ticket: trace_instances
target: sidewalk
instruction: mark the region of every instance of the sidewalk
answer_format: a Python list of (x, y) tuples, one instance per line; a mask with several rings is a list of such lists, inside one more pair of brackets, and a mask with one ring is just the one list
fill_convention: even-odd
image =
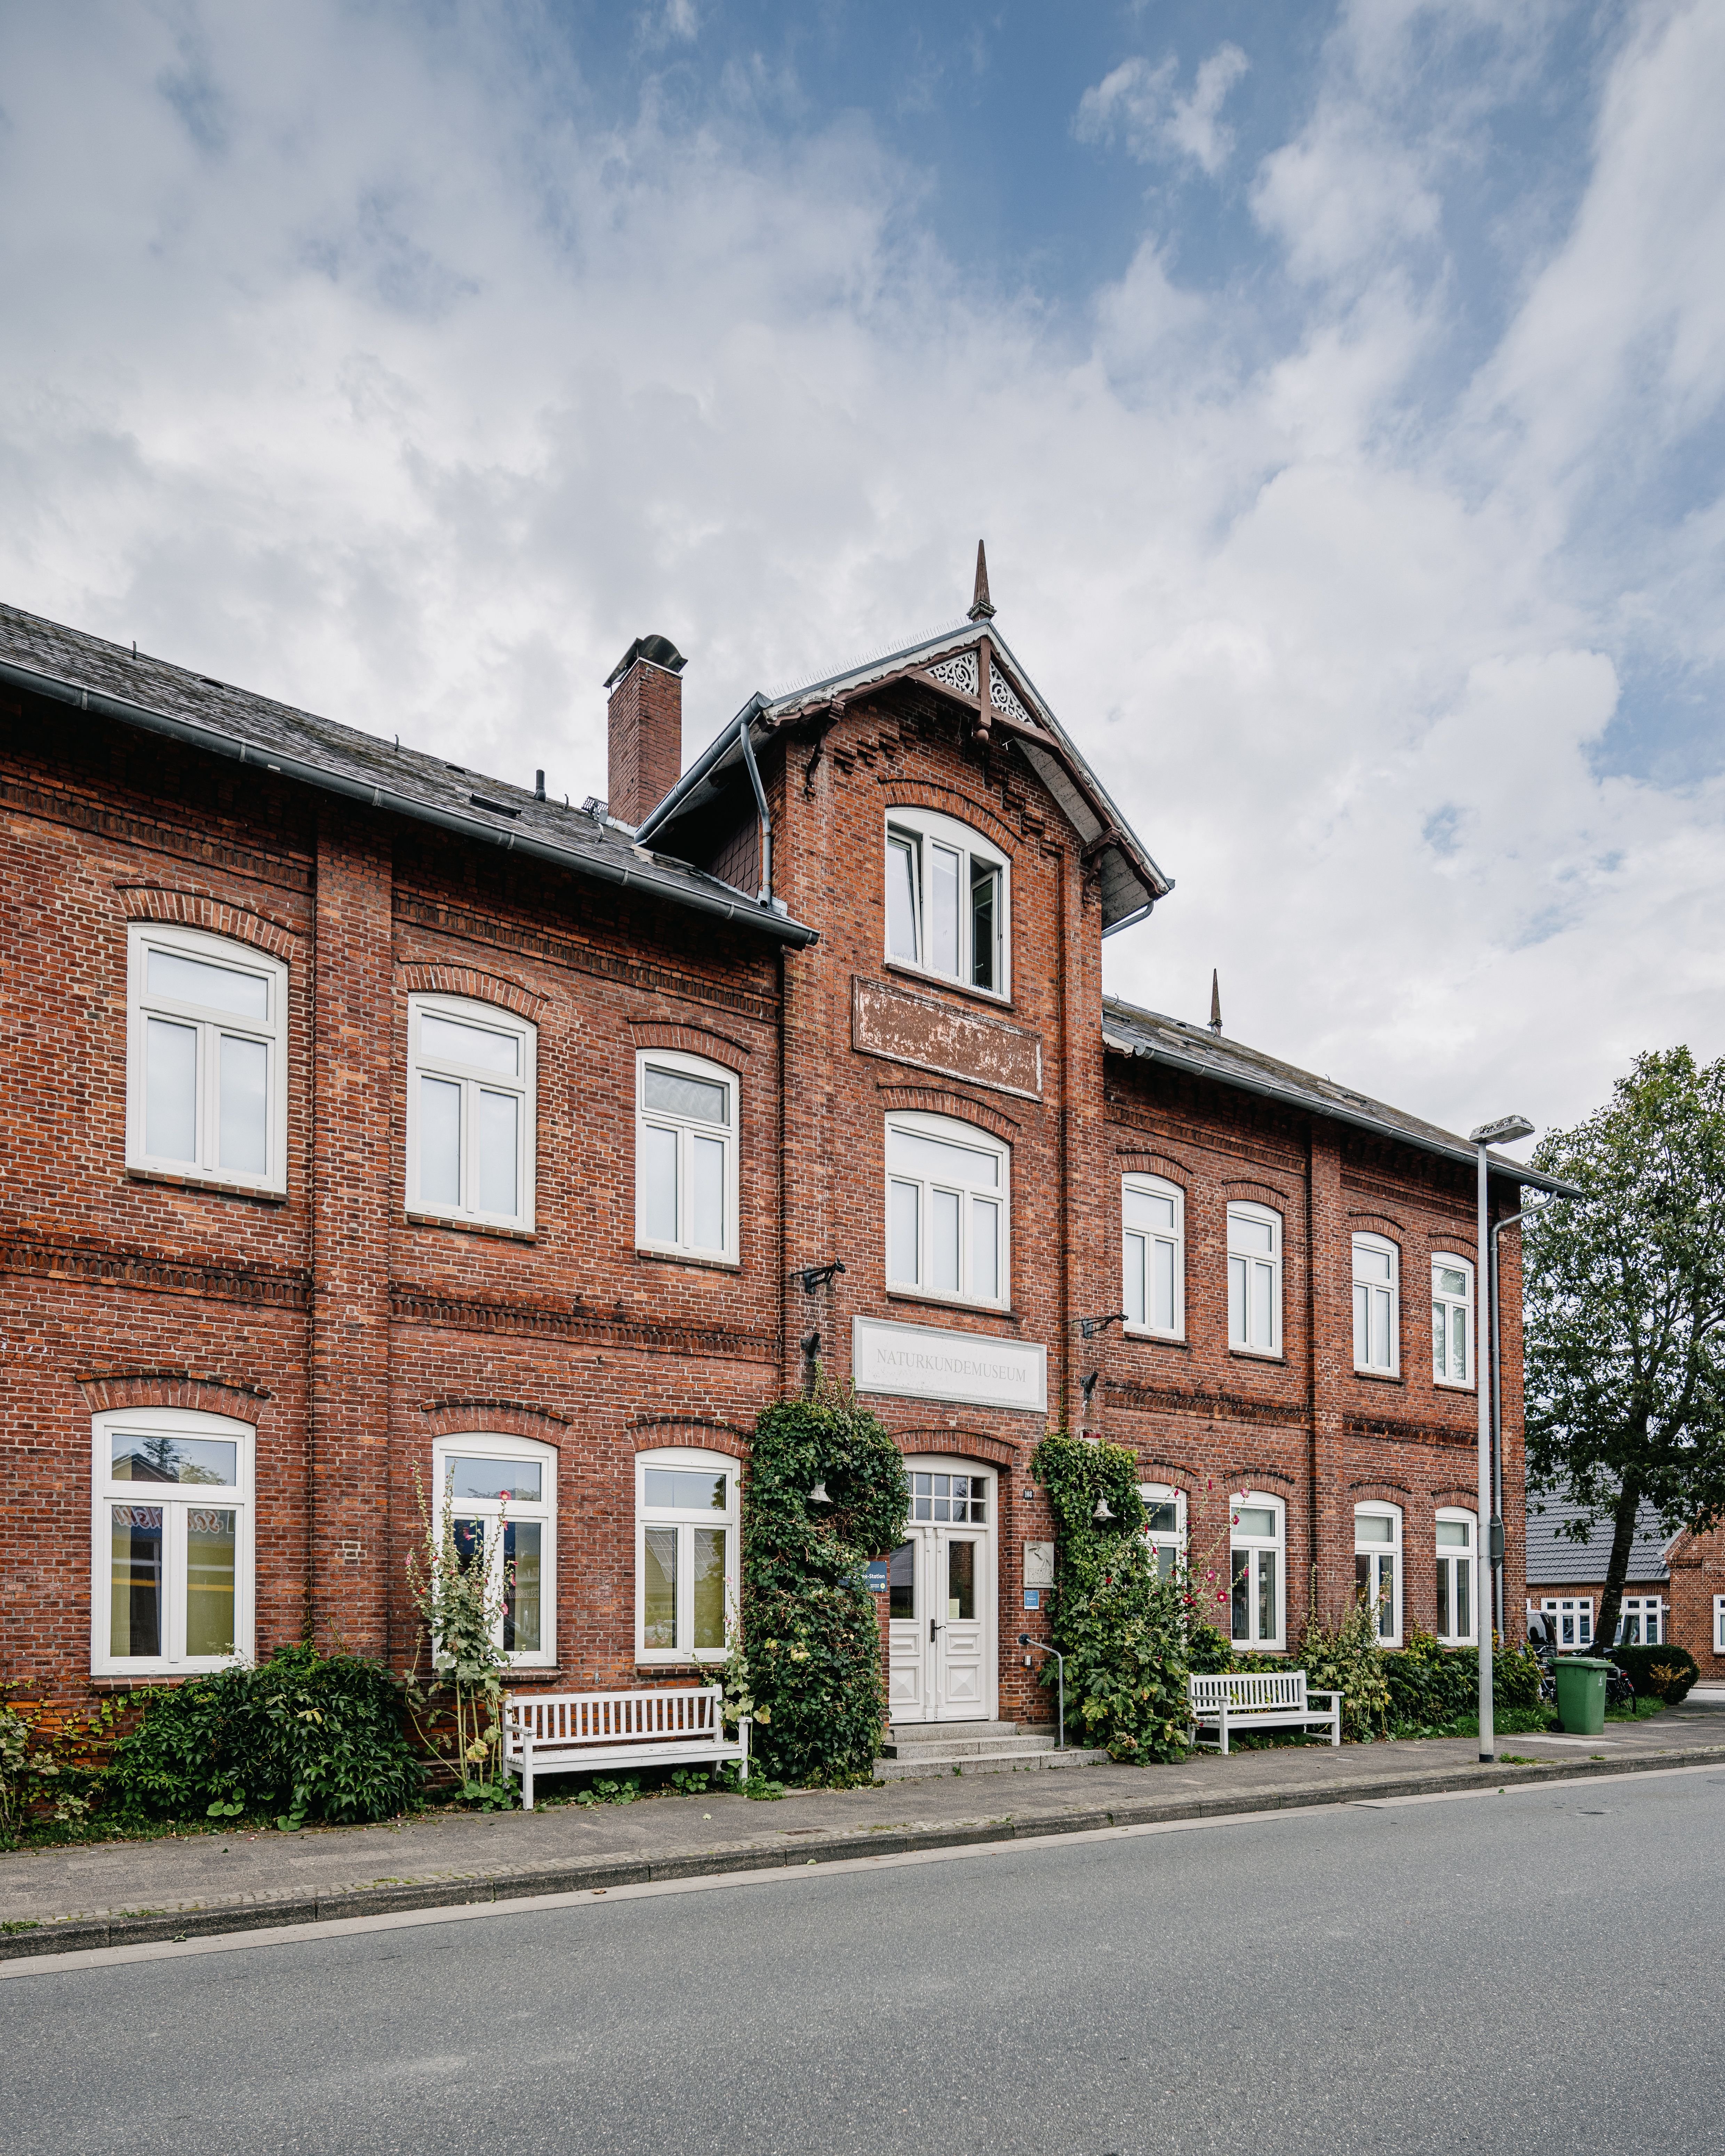
[(1498, 1749), (1542, 1763), (1481, 1767), (1471, 1738), (1202, 1755), (1178, 1766), (1143, 1769), (1102, 1765), (1063, 1773), (933, 1777), (840, 1793), (796, 1793), (775, 1804), (727, 1796), (655, 1798), (619, 1807), (543, 1806), (530, 1815), (434, 1814), (398, 1825), (176, 1838), (0, 1856), (0, 1957), (29, 1955), (530, 1895), (1142, 1823), (1529, 1783), (1551, 1778), (1725, 1761), (1725, 1702), (1676, 1708), (1640, 1725), (1609, 1723), (1601, 1738), (1508, 1736)]

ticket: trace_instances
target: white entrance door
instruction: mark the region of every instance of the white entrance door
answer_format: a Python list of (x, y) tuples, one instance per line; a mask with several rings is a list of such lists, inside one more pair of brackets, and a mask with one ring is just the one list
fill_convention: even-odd
[(995, 1712), (994, 1647), (993, 1478), (951, 1464), (910, 1461), (913, 1515), (904, 1541), (892, 1554), (890, 1567), (890, 1709), (894, 1722), (992, 1719)]

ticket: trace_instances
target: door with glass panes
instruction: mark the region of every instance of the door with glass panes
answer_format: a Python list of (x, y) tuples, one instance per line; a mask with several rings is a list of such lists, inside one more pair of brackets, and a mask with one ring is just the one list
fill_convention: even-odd
[(993, 1527), (995, 1494), (993, 1477), (957, 1463), (912, 1460), (906, 1463), (911, 1486), (911, 1516), (904, 1540), (891, 1554), (889, 1567), (889, 1699), (894, 1722), (992, 1720), (995, 1711), (995, 1604)]

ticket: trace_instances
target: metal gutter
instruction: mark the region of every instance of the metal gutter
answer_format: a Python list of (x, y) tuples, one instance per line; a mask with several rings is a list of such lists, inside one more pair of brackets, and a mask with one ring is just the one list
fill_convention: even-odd
[(0, 679), (32, 693), (185, 743), (240, 763), (261, 766), (314, 788), (559, 866), (588, 878), (635, 890), (712, 916), (758, 928), (781, 942), (803, 948), (818, 940), (818, 933), (767, 906), (686, 886), (645, 865), (634, 868), (601, 855), (588, 855), (511, 828), (504, 830), (386, 788), (336, 773), (289, 752), (260, 747), (237, 735), (202, 722), (184, 719), (0, 658)]
[[(1219, 1085), (1245, 1091), (1311, 1115), (1315, 1114), (1450, 1159), (1471, 1168), (1476, 1167), (1477, 1150), (1460, 1139), (1450, 1144), (1343, 1105), (1317, 1100), (1292, 1086), (1239, 1070), (1220, 1070), (1203, 1059), (1165, 1048), (1140, 1045), (1110, 1029), (1104, 1015), (1105, 1045), (1136, 1057), (1161, 1061)], [(1489, 1152), (1486, 1157), (1491, 1172), (1525, 1187), (1536, 1188), (1561, 1197), (1579, 1198), (1586, 1195), (1580, 1188)]]

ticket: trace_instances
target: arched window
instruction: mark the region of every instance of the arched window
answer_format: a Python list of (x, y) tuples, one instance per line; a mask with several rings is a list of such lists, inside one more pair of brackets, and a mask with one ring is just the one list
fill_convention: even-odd
[(1399, 1252), (1396, 1245), (1378, 1235), (1363, 1233), (1353, 1236), (1353, 1330), (1355, 1368), (1385, 1376), (1399, 1372)]
[(920, 1111), (890, 1116), (886, 1123), (887, 1286), (951, 1300), (1002, 1308), (1009, 1301), (1008, 1233), (1009, 1151), (1005, 1145), (973, 1125)]
[(639, 1453), (636, 1464), (636, 1652), (641, 1663), (721, 1661), (726, 1656), (727, 1625), (737, 1604), (738, 1462), (726, 1455), (694, 1450), (665, 1449)]
[(486, 1565), (489, 1593), (502, 1604), (494, 1634), (495, 1642), (515, 1667), (550, 1666), (556, 1662), (555, 1587), (557, 1452), (549, 1445), (510, 1434), (475, 1432), (439, 1438), (433, 1446), (439, 1531), (445, 1519), (452, 1521), (456, 1547), (464, 1567), (477, 1561)]
[(528, 1230), (533, 1226), (536, 1027), (501, 1007), (453, 997), (413, 996), (408, 1000), (408, 1210), (444, 1219)]
[(286, 1188), (285, 1070), (287, 973), (285, 965), (244, 943), (176, 926), (136, 922), (128, 934), (128, 1078), (126, 1160), (130, 1166), (275, 1193)]
[(639, 1249), (735, 1263), (738, 1256), (737, 1191), (739, 1088), (736, 1075), (722, 1066), (678, 1051), (654, 1050), (637, 1056), (636, 1242)]
[(228, 1417), (176, 1409), (134, 1408), (100, 1414), (94, 1421), (94, 1527), (91, 1664), (93, 1674), (139, 1676), (193, 1674), (251, 1656), (254, 1643), (254, 1430)]
[(1247, 1492), (1233, 1498), (1230, 1507), (1231, 1634), (1234, 1645), (1254, 1649), (1280, 1650), (1284, 1646), (1285, 1604), (1285, 1507), (1281, 1500), (1258, 1492)]
[(906, 807), (888, 810), (886, 839), (886, 957), (890, 962), (1006, 999), (1009, 994), (1009, 864), (1005, 855), (969, 828), (943, 816)]
[(1435, 1517), (1436, 1601), (1435, 1630), (1440, 1642), (1453, 1645), (1473, 1644), (1476, 1639), (1476, 1515), (1460, 1507), (1440, 1508)]
[(1440, 1252), (1432, 1260), (1434, 1380), (1438, 1383), (1470, 1388), (1473, 1382), (1473, 1355), (1471, 1335), (1474, 1266), (1470, 1260)]
[(1358, 1597), (1373, 1612), (1379, 1643), (1385, 1646), (1399, 1646), (1402, 1635), (1402, 1515), (1399, 1507), (1376, 1502), (1359, 1505), (1355, 1509), (1355, 1576)]
[(1228, 1246), (1229, 1332), (1230, 1348), (1245, 1353), (1280, 1353), (1281, 1344), (1282, 1255), (1282, 1219), (1279, 1213), (1258, 1203), (1231, 1202), (1227, 1208)]
[(1184, 1493), (1171, 1486), (1158, 1483), (1145, 1483), (1138, 1485), (1147, 1513), (1146, 1536), (1155, 1563), (1163, 1578), (1169, 1578), (1183, 1562), (1186, 1550), (1186, 1500)]
[(1178, 1185), (1152, 1175), (1133, 1173), (1122, 1178), (1123, 1297), (1126, 1329), (1176, 1338), (1183, 1336), (1183, 1194)]

